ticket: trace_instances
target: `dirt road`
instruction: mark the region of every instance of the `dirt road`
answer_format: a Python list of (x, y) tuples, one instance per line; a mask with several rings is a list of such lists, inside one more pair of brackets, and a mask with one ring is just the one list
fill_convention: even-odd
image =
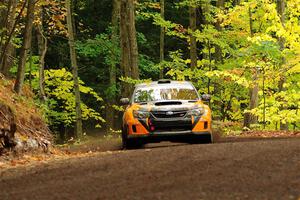
[(168, 143), (148, 146), (144, 149), (116, 152), (108, 154), (96, 154), (83, 158), (76, 158), (44, 164), (28, 169), (18, 169), (13, 172), (2, 172), (0, 183), (0, 199), (92, 199), (205, 199), (296, 199), (300, 199), (300, 138), (293, 139), (243, 140), (231, 140), (214, 144), (202, 145), (192, 145), (180, 144), (172, 145)]

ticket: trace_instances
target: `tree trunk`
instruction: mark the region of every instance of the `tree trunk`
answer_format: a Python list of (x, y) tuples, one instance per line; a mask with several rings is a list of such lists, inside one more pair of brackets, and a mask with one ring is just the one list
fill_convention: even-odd
[[(250, 89), (249, 93), (250, 99), (249, 108), (250, 110), (255, 109), (258, 105), (258, 94), (259, 90), (258, 79), (258, 73), (257, 69), (255, 69), (254, 74), (252, 79), (254, 83), (254, 87)], [(257, 123), (257, 117), (254, 115), (250, 113), (245, 113), (244, 118), (244, 127), (250, 128), (250, 125), (253, 124)]]
[[(256, 68), (254, 69), (253, 70), (253, 75), (252, 80), (254, 84), (253, 89), (252, 87), (249, 91), (250, 100), (249, 104), (249, 108), (250, 110), (255, 109), (258, 105), (258, 94), (259, 90), (258, 77), (258, 69)], [(250, 128), (250, 125), (253, 124), (257, 123), (257, 117), (254, 115), (250, 113), (245, 113), (244, 116), (244, 127)], [(253, 22), (251, 9), (249, 6), (249, 24), (250, 36), (252, 37), (254, 36), (253, 27)]]
[[(285, 0), (277, 0), (277, 11), (281, 21), (282, 26), (284, 27), (285, 25), (285, 11), (286, 5)], [(280, 76), (280, 80), (278, 84), (279, 92), (284, 91), (287, 89), (284, 86), (284, 84), (286, 80), (285, 74), (285, 70), (283, 70), (283, 72)], [(280, 48), (280, 50), (283, 51), (285, 47), (285, 39), (284, 37), (280, 37), (279, 36), (278, 41)], [(280, 130), (288, 130), (288, 123), (280, 123)], [(284, 108), (284, 106), (279, 109), (283, 110)], [(285, 59), (283, 59), (283, 64), (285, 61)]]
[(234, 0), (233, 3), (234, 6), (240, 5), (240, 0)]
[(190, 37), (190, 51), (191, 67), (193, 70), (196, 69), (197, 65), (197, 46), (196, 37), (192, 34), (196, 31), (197, 27), (196, 28), (197, 22), (197, 8), (191, 5), (189, 8), (189, 12), (190, 30), (191, 30)]
[[(161, 26), (160, 35), (160, 62), (164, 61), (164, 53), (165, 37), (165, 27)], [(165, 19), (165, 0), (160, 0), (160, 4), (161, 18), (164, 19)], [(159, 78), (162, 79), (164, 75), (164, 70), (162, 69), (160, 69), (160, 73)]]
[[(12, 57), (15, 53), (15, 49), (13, 46), (9, 46), (11, 45), (11, 40), (13, 37), (17, 25), (17, 21), (18, 23), (20, 19), (27, 4), (27, 0), (25, 0), (23, 3), (19, 13), (18, 12), (18, 16), (15, 18), (14, 19), (15, 15), (13, 12), (13, 9), (10, 13), (10, 15), (14, 18), (10, 18), (12, 19), (12, 24), (11, 29), (8, 33), (7, 31), (6, 39), (4, 41), (4, 34), (2, 38), (1, 36), (0, 42), (1, 44), (4, 43), (3, 45), (0, 45), (1, 46), (0, 53), (0, 71), (4, 71), (4, 72), (9, 70), (8, 67), (5, 70), (3, 67), (4, 65), (2, 65), (5, 59), (5, 56), (7, 56), (10, 58), (13, 58), (8, 56), (11, 54), (9, 53), (12, 52), (11, 55)], [(8, 52), (7, 49), (8, 47), (12, 47), (11, 48)], [(5, 67), (6, 66), (10, 66), (10, 64), (5, 64)], [(13, 59), (9, 60), (12, 61), (12, 60)], [(17, 5), (14, 6), (16, 7)], [(14, 1), (16, 0), (12, 0)], [(14, 3), (16, 3), (17, 1)], [(15, 9), (17, 8), (13, 8)], [(15, 10), (14, 12), (16, 12)]]
[[(120, 23), (120, 29), (121, 51), (121, 66), (122, 76), (131, 78), (135, 79), (139, 79), (138, 60), (138, 50), (136, 38), (135, 19), (134, 0), (121, 0), (121, 9), (120, 14), (121, 12)], [(122, 95), (126, 97), (130, 96), (132, 90), (132, 86), (126, 83), (123, 83), (122, 90)]]
[(46, 100), (45, 87), (45, 79), (44, 72), (45, 62), (45, 58), (47, 51), (47, 46), (48, 42), (47, 39), (44, 34), (43, 27), (43, 9), (41, 6), (39, 16), (40, 14), (40, 24), (38, 24), (36, 28), (37, 36), (38, 47), (39, 61), (39, 97), (41, 101), (42, 101)]
[(67, 20), (68, 35), (70, 52), (70, 56), (72, 69), (73, 72), (74, 86), (75, 101), (76, 117), (75, 138), (81, 138), (83, 134), (82, 131), (82, 122), (81, 105), (80, 92), (79, 87), (78, 70), (77, 59), (75, 47), (74, 35), (72, 19), (71, 2), (71, 0), (66, 0)]
[(25, 28), (23, 40), (23, 45), (20, 53), (20, 57), (18, 67), (16, 82), (15, 81), (14, 89), (17, 94), (20, 94), (21, 92), (24, 81), (25, 75), (25, 67), (28, 51), (29, 51), (31, 47), (32, 35), (32, 30), (34, 17), (35, 1), (36, 0), (28, 0), (27, 9), (27, 14)]
[(6, 12), (5, 9), (5, 1), (1, 1), (0, 4), (0, 29), (1, 31), (4, 27)]
[[(118, 46), (118, 26), (120, 15), (120, 0), (114, 0), (113, 2), (112, 21), (112, 27), (111, 40), (113, 44), (114, 47)], [(113, 130), (114, 126), (114, 117), (115, 113), (114, 109), (112, 105), (116, 104), (116, 94), (114, 93), (112, 97), (108, 100), (111, 102), (107, 104), (106, 109), (106, 122), (107, 132), (112, 128)], [(117, 52), (113, 51), (113, 47), (111, 54), (111, 62), (112, 60), (109, 70), (109, 74), (110, 78), (109, 83), (110, 87), (116, 87), (116, 66), (118, 61)]]
[[(215, 59), (217, 63), (222, 63), (223, 61), (222, 54), (222, 50), (220, 46), (219, 45), (215, 45)], [(217, 0), (217, 8), (220, 9), (224, 9), (224, 0)], [(218, 19), (215, 25), (216, 29), (220, 32), (222, 31), (221, 23), (223, 23), (219, 20)]]
[[(1, 65), (0, 66), (1, 71), (3, 75), (8, 76), (9, 71), (12, 66), (13, 66), (14, 62), (15, 47), (13, 45), (11, 41), (9, 41), (5, 50), (3, 49), (6, 52), (3, 52), (3, 56), (0, 61)], [(4, 25), (5, 25), (6, 31), (2, 32), (5, 34), (5, 37), (8, 37), (9, 33), (11, 33), (13, 30), (15, 22), (15, 16), (17, 4), (17, 0), (10, 0), (10, 7), (9, 12), (7, 15), (7, 20)], [(1, 37), (1, 42), (2, 40), (3, 42), (4, 37)], [(2, 42), (0, 44), (0, 49), (2, 49), (2, 45), (1, 47)]]
[[(223, 62), (222, 48), (218, 45), (215, 45), (215, 55), (214, 53), (215, 61), (218, 64), (224, 63)], [(215, 81), (214, 84), (214, 93), (213, 95), (217, 96), (221, 96), (221, 84), (217, 81)], [(221, 114), (222, 112), (222, 101), (220, 100), (215, 100), (214, 103), (215, 106), (217, 110), (219, 110)], [(216, 5), (219, 10), (224, 9), (224, 0), (217, 0), (217, 5)], [(221, 21), (219, 20), (217, 20), (215, 24), (215, 28), (220, 32), (222, 32)], [(216, 117), (214, 118), (219, 119), (220, 119), (221, 115)], [(213, 68), (216, 69), (217, 69), (217, 67)]]
[(4, 0), (0, 2), (0, 34), (1, 32), (0, 39), (0, 49), (2, 49), (2, 45), (4, 40), (5, 40), (5, 36), (7, 35), (7, 26), (9, 15), (11, 8), (11, 6), (12, 0)]

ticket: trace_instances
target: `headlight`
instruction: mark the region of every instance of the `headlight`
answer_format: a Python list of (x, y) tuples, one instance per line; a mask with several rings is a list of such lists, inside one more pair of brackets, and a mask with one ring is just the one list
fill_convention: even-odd
[(187, 116), (203, 116), (201, 115), (205, 114), (205, 109), (202, 107), (198, 107), (200, 108), (191, 109), (193, 110), (188, 111)]
[(146, 111), (142, 111), (134, 110), (133, 112), (133, 116), (136, 118), (141, 119), (145, 119), (150, 117), (150, 112)]

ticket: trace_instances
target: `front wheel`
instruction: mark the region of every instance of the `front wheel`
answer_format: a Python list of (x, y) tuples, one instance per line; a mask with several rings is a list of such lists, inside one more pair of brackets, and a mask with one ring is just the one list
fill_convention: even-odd
[(191, 144), (208, 144), (213, 143), (213, 138), (212, 134), (208, 134), (206, 135), (201, 135), (192, 137), (190, 141)]
[(139, 148), (143, 146), (143, 144), (139, 141), (137, 139), (129, 138), (128, 137), (127, 131), (123, 129), (122, 134), (122, 149), (126, 150), (127, 149), (135, 149)]

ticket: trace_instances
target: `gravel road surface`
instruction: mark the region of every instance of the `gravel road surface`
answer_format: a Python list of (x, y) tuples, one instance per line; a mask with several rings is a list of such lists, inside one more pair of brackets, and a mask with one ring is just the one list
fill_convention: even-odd
[(100, 199), (131, 199), (214, 199), (267, 199), (300, 200), (300, 138), (290, 138), (288, 139), (241, 139), (225, 140), (212, 144), (197, 144), (193, 145), (164, 143), (147, 145), (144, 149), (121, 151), (115, 151), (106, 154), (96, 153), (91, 156), (49, 162), (29, 168), (22, 168), (12, 171), (1, 171), (0, 190), (0, 200), (23, 199)]

